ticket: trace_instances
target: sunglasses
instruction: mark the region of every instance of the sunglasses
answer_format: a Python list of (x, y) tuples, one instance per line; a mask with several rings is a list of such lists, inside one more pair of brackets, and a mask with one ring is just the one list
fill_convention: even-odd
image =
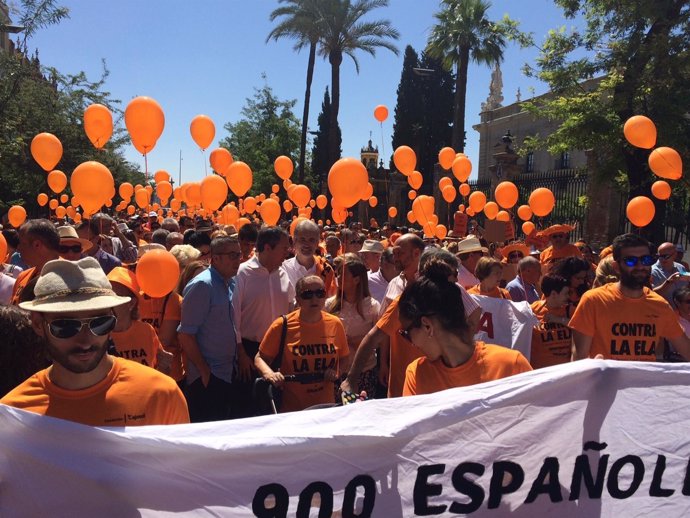
[(663, 254), (658, 256), (660, 259), (667, 260), (673, 257), (675, 257), (675, 253), (671, 254)]
[(305, 300), (310, 300), (316, 296), (317, 298), (321, 299), (326, 297), (326, 291), (323, 289), (319, 289), (315, 290), (306, 290), (300, 293), (299, 297)]
[(511, 252), (513, 253), (509, 253), (508, 258), (511, 259), (518, 258), (522, 258), (524, 257), (522, 253), (520, 252)]
[(83, 319), (58, 319), (54, 320), (47, 325), (50, 333), (54, 338), (61, 339), (67, 339), (73, 337), (82, 331), (84, 325), (87, 325), (91, 333), (96, 336), (105, 336), (113, 330), (117, 322), (117, 318), (113, 315), (104, 315), (95, 317)]
[(404, 329), (398, 329), (398, 333), (401, 337), (410, 342), (412, 342), (412, 340), (410, 334), (411, 329), (415, 328), (414, 324)]
[(629, 267), (634, 267), (639, 263), (644, 266), (652, 266), (656, 261), (656, 257), (652, 255), (645, 255), (641, 256), (628, 256), (621, 258), (624, 264)]
[(59, 253), (63, 254), (72, 253), (81, 253), (82, 249), (81, 245), (60, 245), (58, 249)]

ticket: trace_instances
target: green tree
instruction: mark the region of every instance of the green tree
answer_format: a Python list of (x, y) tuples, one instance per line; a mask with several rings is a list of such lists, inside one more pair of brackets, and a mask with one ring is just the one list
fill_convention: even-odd
[[(624, 139), (622, 129), (624, 122), (634, 114), (648, 115), (658, 126), (658, 145), (674, 147), (682, 156), (690, 151), (687, 136), (690, 132), (690, 122), (686, 115), (690, 110), (690, 35), (689, 30), (690, 6), (686, 0), (651, 2), (643, 0), (625, 0), (615, 3), (604, 0), (555, 0), (569, 19), (580, 15), (585, 21), (584, 30), (567, 32), (564, 28), (550, 31), (544, 43), (535, 67), (525, 66), (526, 73), (548, 82), (553, 94), (527, 103), (526, 107), (536, 115), (559, 123), (558, 129), (540, 142), (553, 153), (574, 149), (593, 150), (597, 161), (596, 171), (600, 180), (617, 182), (629, 191), (630, 196), (649, 195), (649, 186), (655, 179), (646, 165), (649, 151), (633, 148)], [(657, 220), (647, 229), (651, 234), (660, 231), (665, 204), (657, 202)], [(686, 226), (688, 217), (687, 211), (683, 219)], [(680, 206), (688, 207), (686, 199)]]
[(324, 98), (318, 120), (318, 128), (314, 140), (314, 146), (312, 152), (312, 165), (311, 169), (317, 183), (317, 190), (322, 193), (331, 165), (341, 157), (341, 145), (342, 139), (339, 125), (336, 126), (337, 130), (336, 138), (338, 146), (338, 154), (331, 157), (329, 144), (330, 140), (329, 138), (331, 115), (331, 104), (328, 87), (326, 87)]
[(357, 73), (359, 73), (359, 63), (356, 55), (357, 51), (363, 51), (375, 57), (377, 48), (384, 48), (398, 54), (398, 49), (388, 40), (398, 40), (399, 32), (393, 28), (388, 20), (379, 20), (371, 22), (361, 21), (362, 18), (375, 9), (388, 6), (388, 0), (357, 0), (353, 3), (349, 0), (322, 0), (323, 25), (322, 26), (319, 53), (327, 59), (331, 66), (331, 114), (329, 138), (330, 157), (339, 156), (338, 129), (337, 131), (340, 100), (340, 68), (344, 55), (350, 56), (354, 62)]
[[(276, 97), (271, 88), (266, 84), (260, 89), (256, 89), (253, 97), (247, 99), (241, 113), (243, 118), (237, 122), (225, 124), (224, 128), (229, 132), (229, 136), (220, 141), (220, 145), (230, 150), (234, 158), (248, 164), (253, 172), (253, 184), (250, 191), (252, 195), (271, 192), (271, 185), (279, 180), (273, 169), (274, 160), (280, 155), (295, 156), (299, 150), (300, 140), (300, 123), (292, 111), (297, 100), (282, 101)], [(307, 175), (306, 182), (311, 185), (311, 178)]]
[(422, 85), (423, 79), (413, 70), (420, 67), (418, 55), (412, 46), (408, 45), (405, 49), (401, 76), (397, 91), (397, 99), (394, 114), (392, 145), (393, 151), (402, 145), (407, 145), (419, 153), (423, 114), (425, 109), (422, 97)]
[(492, 65), (502, 60), (507, 37), (507, 30), (515, 26), (508, 18), (498, 23), (489, 20), (486, 16), (491, 4), (483, 0), (443, 0), (441, 10), (434, 15), (438, 23), (433, 27), (427, 46), (427, 52), (431, 57), (441, 59), (447, 70), (456, 67), (454, 115), (451, 145), (456, 151), (463, 152), (465, 145), (465, 120), (468, 67), (470, 60), (480, 64)]
[(296, 40), (294, 48), (298, 52), (308, 45), (309, 51), (300, 144), (298, 182), (304, 183), (305, 161), (311, 88), (315, 63), (316, 51), (320, 35), (320, 26), (321, 16), (319, 6), (320, 0), (278, 0), (282, 3), (288, 4), (274, 10), (269, 17), (272, 22), (280, 19), (279, 23), (274, 27), (267, 37), (267, 42), (271, 39), (277, 40), (281, 38), (288, 38)]

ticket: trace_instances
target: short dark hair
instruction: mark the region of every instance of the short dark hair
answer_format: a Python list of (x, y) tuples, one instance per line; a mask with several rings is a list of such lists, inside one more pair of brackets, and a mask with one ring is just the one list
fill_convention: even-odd
[(644, 237), (631, 233), (628, 233), (617, 236), (613, 241), (612, 246), (614, 259), (618, 262), (621, 258), (622, 248), (640, 247), (643, 246), (648, 248), (648, 249), (651, 254), (651, 244)]
[(564, 288), (569, 286), (569, 282), (563, 277), (559, 275), (549, 274), (545, 274), (541, 281), (541, 289), (544, 296), (547, 297), (554, 292), (560, 293)]
[(152, 234), (151, 238), (151, 242), (154, 243), (160, 244), (164, 246), (166, 245), (166, 238), (170, 233), (168, 230), (161, 228), (155, 230)]
[(211, 239), (209, 235), (204, 232), (195, 231), (189, 235), (188, 244), (198, 249), (202, 246), (206, 245), (211, 246)]
[(7, 243), (12, 249), (16, 249), (19, 244), (19, 238), (16, 229), (3, 229), (2, 232), (3, 237), (6, 239)]
[(209, 242), (211, 254), (216, 254), (220, 252), (228, 245), (234, 244), (238, 244), (238, 238), (225, 235), (221, 235), (214, 238)]
[(676, 304), (678, 304), (681, 300), (690, 298), (690, 288), (687, 284), (679, 288), (673, 293), (673, 299)]
[(20, 227), (20, 231), (32, 236), (33, 238), (41, 240), (46, 247), (54, 251), (58, 251), (60, 242), (60, 238), (56, 228), (53, 223), (46, 219), (29, 219)]
[(557, 261), (551, 268), (550, 273), (563, 277), (569, 282), (577, 274), (584, 271), (588, 272), (591, 271), (590, 263), (584, 259), (577, 257), (567, 257)]
[(256, 241), (256, 248), (258, 252), (263, 252), (266, 246), (273, 248), (280, 242), (283, 237), (289, 238), (287, 233), (282, 228), (275, 226), (269, 226), (261, 229), (258, 233)]
[(258, 238), (259, 232), (257, 226), (252, 223), (247, 223), (240, 228), (238, 232), (238, 236), (239, 240), (244, 241), (249, 241), (256, 242)]

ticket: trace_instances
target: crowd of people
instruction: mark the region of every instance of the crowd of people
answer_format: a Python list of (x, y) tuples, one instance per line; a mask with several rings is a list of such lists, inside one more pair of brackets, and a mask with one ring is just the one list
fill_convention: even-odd
[[(266, 397), (279, 413), (377, 398), (409, 396), (469, 385), (585, 358), (649, 361), (684, 361), (690, 358), (690, 275), (682, 246), (664, 242), (655, 247), (637, 234), (623, 234), (597, 253), (586, 242), (569, 243), (573, 227), (555, 224), (540, 233), (549, 244), (538, 250), (524, 242), (486, 243), (478, 226), (474, 235), (429, 240), (413, 229), (386, 224), (365, 230), (360, 224), (322, 226), (306, 219), (273, 227), (250, 223), (237, 228), (196, 217), (162, 218), (154, 212), (120, 219), (101, 213), (75, 225), (31, 218), (19, 227), (1, 230), (9, 249), (0, 273), (0, 329), (4, 336), (0, 351), (0, 403), (31, 411), (96, 426), (123, 426), (212, 421), (248, 417), (266, 411)], [(487, 297), (518, 305), (536, 317), (528, 353), (476, 339)], [(137, 262), (155, 249), (170, 251), (180, 265), (178, 288), (160, 298), (146, 296), (137, 282)]]

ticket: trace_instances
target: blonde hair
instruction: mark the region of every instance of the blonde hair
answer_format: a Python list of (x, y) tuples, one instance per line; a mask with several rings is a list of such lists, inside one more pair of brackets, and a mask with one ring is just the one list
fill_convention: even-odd
[(620, 274), (617, 268), (617, 264), (612, 255), (608, 255), (598, 263), (596, 270), (595, 277), (592, 287), (594, 288), (618, 281), (620, 277)]
[(192, 246), (187, 244), (181, 245), (176, 245), (172, 247), (170, 251), (176, 259), (180, 265), (181, 269), (185, 268), (191, 261), (195, 261), (200, 257), (201, 253), (199, 250)]

